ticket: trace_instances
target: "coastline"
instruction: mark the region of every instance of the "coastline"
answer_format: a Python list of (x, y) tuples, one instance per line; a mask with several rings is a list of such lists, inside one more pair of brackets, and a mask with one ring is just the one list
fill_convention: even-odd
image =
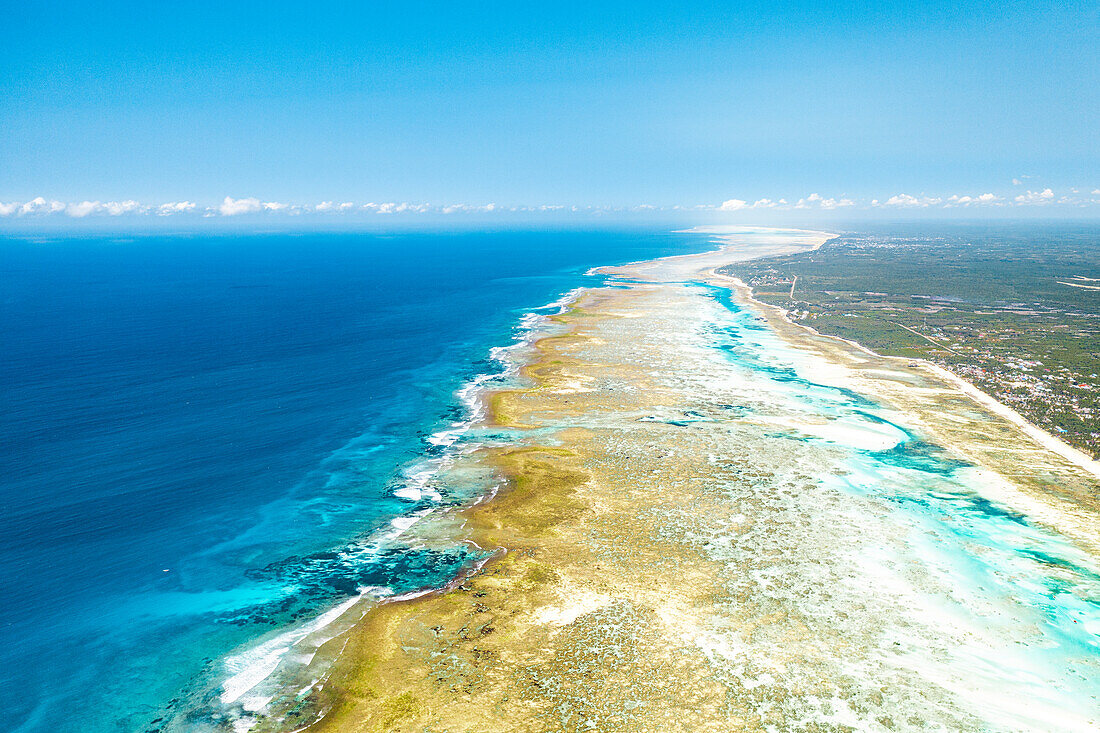
[[(555, 425), (555, 438), (484, 450), (478, 458), (497, 467), (507, 480), (496, 496), (460, 510), (457, 526), (477, 547), (496, 548), (485, 564), (446, 587), (410, 598), (389, 598), (372, 609), (340, 644), (343, 652), (312, 703), (326, 715), (309, 730), (419, 729), (427, 721), (467, 726), (501, 719), (510, 730), (539, 730), (538, 715), (546, 713), (534, 700), (580, 709), (603, 708), (605, 724), (627, 713), (619, 691), (585, 697), (576, 689), (566, 698), (547, 696), (546, 686), (530, 679), (518, 685), (501, 670), (550, 669), (564, 685), (585, 645), (599, 642), (600, 632), (573, 628), (615, 607), (615, 583), (599, 576), (601, 554), (592, 552), (593, 536), (571, 525), (597, 523), (643, 557), (657, 546), (677, 561), (659, 571), (620, 559), (636, 577), (620, 572), (614, 578), (644, 597), (687, 574), (693, 578), (690, 595), (722, 595), (714, 561), (694, 546), (673, 546), (646, 533), (607, 518), (619, 512), (637, 518), (634, 507), (592, 486), (620, 485), (622, 465), (606, 466), (606, 446), (593, 436), (602, 428), (583, 425), (592, 410), (570, 405), (575, 401), (588, 401), (617, 415), (628, 405), (640, 410), (672, 409), (678, 400), (643, 372), (610, 361), (594, 371), (584, 358), (586, 349), (608, 345), (599, 328), (614, 329), (616, 320), (629, 324), (638, 295), (688, 270), (737, 285), (741, 297), (796, 331), (784, 312), (756, 301), (743, 283), (712, 272), (730, 257), (747, 230), (721, 232), (724, 246), (713, 252), (599, 269), (601, 273), (634, 281), (629, 296), (594, 288), (582, 293), (570, 309), (553, 318), (565, 331), (534, 342), (537, 358), (520, 370), (535, 386), (493, 393), (488, 400), (492, 424), (522, 430)], [(705, 720), (759, 727), (767, 716), (754, 717), (750, 700), (741, 701), (738, 715), (718, 707), (717, 698), (730, 691), (698, 684), (645, 718), (679, 730), (691, 718), (706, 730)], [(665, 635), (628, 634), (632, 643), (672, 666), (704, 674), (711, 656), (678, 650), (670, 658)], [(698, 626), (697, 601), (652, 597), (652, 609), (666, 626)], [(897, 358), (880, 356), (864, 347), (802, 327), (803, 339), (830, 340), (876, 359), (868, 374)], [(668, 483), (644, 489), (631, 485), (632, 497), (657, 510), (668, 501)], [(609, 368), (616, 379), (647, 388), (641, 394), (617, 391), (611, 400), (599, 393)], [(913, 388), (910, 377), (893, 377), (894, 389), (878, 396), (897, 399), (898, 387)], [(920, 367), (964, 395), (957, 377)], [(968, 393), (966, 399), (996, 414), (995, 406)], [(643, 663), (626, 683), (656, 672)], [(607, 682), (616, 673), (598, 662), (595, 667)], [(817, 237), (816, 249), (832, 235), (806, 232)], [(927, 400), (932, 388), (922, 385), (919, 399)], [(1054, 523), (1067, 526), (1056, 507)], [(932, 433), (944, 427), (923, 420)], [(545, 642), (527, 648), (531, 635)], [(710, 469), (701, 464), (695, 468), (703, 477)], [(675, 454), (675, 441), (661, 450)], [(649, 438), (666, 440), (660, 431)]]
[[(873, 364), (859, 368), (869, 372), (884, 371), (920, 374), (919, 380), (930, 380), (935, 387), (922, 386), (918, 397), (911, 399), (902, 395), (917, 384), (904, 379), (902, 389), (879, 394), (880, 398), (902, 404), (910, 419), (981, 469), (994, 484), (985, 486), (990, 494), (1048, 526), (1073, 537), (1076, 542), (1100, 553), (1100, 494), (1095, 483), (1100, 477), (1100, 464), (1077, 449), (1028, 421), (1012, 409), (948, 370), (922, 359), (883, 355), (855, 341), (821, 332), (808, 325), (792, 321), (785, 310), (756, 299), (750, 287), (737, 278), (716, 273), (711, 269), (708, 276), (733, 288), (745, 302), (758, 309), (786, 340), (803, 348), (811, 348), (815, 341), (840, 345), (840, 353), (849, 350), (866, 355)], [(939, 401), (926, 402), (933, 392), (962, 397), (985, 413), (982, 424), (990, 432), (983, 440), (956, 428), (950, 420), (937, 419), (933, 409), (920, 416), (915, 407), (922, 404), (934, 407)], [(863, 360), (841, 355), (839, 361), (859, 362)], [(1009, 482), (995, 477), (1011, 475)], [(1026, 469), (1019, 466), (1021, 462), (1031, 464)], [(825, 358), (837, 359), (836, 352)]]
[(781, 308), (761, 301), (754, 296), (752, 288), (738, 278), (724, 275), (711, 270), (707, 275), (718, 280), (727, 280), (736, 287), (744, 289), (746, 299), (763, 310), (775, 311), (793, 327), (804, 329), (818, 337), (836, 340), (878, 358), (918, 364), (923, 368), (936, 374), (939, 378), (952, 383), (962, 392), (987, 409), (1014, 423), (1047, 449), (1100, 479), (1100, 463), (1069, 443), (1029, 421), (1018, 412), (946, 368), (921, 358), (892, 356), (881, 354), (854, 340), (822, 332), (809, 325), (790, 320), (788, 312)]

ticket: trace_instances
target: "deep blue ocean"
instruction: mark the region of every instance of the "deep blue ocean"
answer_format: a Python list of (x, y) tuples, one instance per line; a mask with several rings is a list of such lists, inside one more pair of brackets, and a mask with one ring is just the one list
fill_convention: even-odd
[(444, 583), (468, 560), (452, 554), (399, 557), (365, 568), (340, 563), (333, 551), (370, 535), (409, 507), (392, 495), (403, 468), (433, 449), (425, 437), (462, 414), (454, 392), (476, 375), (493, 369), (489, 348), (510, 343), (522, 315), (589, 281), (583, 272), (594, 266), (711, 249), (703, 235), (631, 231), (466, 233), (205, 235), (33, 239), (0, 238), (0, 591), (0, 689), (4, 690), (2, 729), (17, 731), (134, 731), (155, 729), (162, 710), (216, 670), (222, 656), (283, 624), (315, 615), (371, 584), (406, 590)]

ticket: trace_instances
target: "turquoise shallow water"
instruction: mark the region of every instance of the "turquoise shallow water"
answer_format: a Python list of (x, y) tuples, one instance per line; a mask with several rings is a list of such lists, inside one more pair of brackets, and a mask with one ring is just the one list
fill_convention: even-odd
[(447, 449), (441, 434), (470, 410), (456, 392), (503, 369), (489, 352), (523, 334), (522, 316), (592, 279), (583, 275), (591, 266), (711, 248), (703, 236), (632, 231), (565, 231), (398, 235), (304, 234), (0, 240), (0, 331), (5, 357), (0, 364), (0, 503), (0, 583), (5, 601), (0, 617), (0, 689), (5, 689), (3, 730), (92, 732), (154, 729), (171, 720), (198, 727), (227, 674), (226, 659), (283, 630), (297, 628), (370, 586), (394, 594), (441, 584), (478, 557), (466, 547), (388, 548), (377, 539), (393, 531), (392, 519), (484, 490), (486, 477), (471, 475), (466, 486), (431, 486), (416, 472)]
[(826, 588), (849, 602), (821, 606), (829, 614), (855, 609), (882, 600), (882, 615), (875, 620), (888, 630), (896, 623), (897, 666), (919, 674), (929, 685), (959, 696), (992, 729), (1044, 729), (1089, 730), (1100, 724), (1100, 570), (1094, 558), (1064, 537), (1002, 501), (989, 475), (899, 422), (903, 418), (889, 408), (815, 375), (815, 364), (783, 343), (751, 309), (733, 301), (727, 289), (696, 285), (699, 296), (713, 300), (702, 338), (739, 376), (742, 394), (766, 394), (768, 402), (755, 417), (750, 402), (741, 403), (734, 419), (777, 424), (767, 440), (819, 446), (820, 452), (801, 451), (821, 462), (812, 468), (823, 488), (843, 496), (832, 514), (823, 509), (817, 520), (825, 527), (832, 522), (857, 536), (844, 588)]

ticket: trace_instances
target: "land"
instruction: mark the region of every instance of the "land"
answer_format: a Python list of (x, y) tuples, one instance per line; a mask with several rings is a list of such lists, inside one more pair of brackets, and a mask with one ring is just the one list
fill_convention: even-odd
[(1034, 229), (958, 230), (942, 235), (859, 234), (836, 237), (816, 251), (738, 263), (724, 270), (749, 284), (758, 300), (785, 309), (792, 320), (825, 333), (856, 341), (879, 353), (927, 360), (943, 367), (1020, 413), (1034, 424), (1094, 457), (1100, 456), (1100, 270), (1100, 233), (1094, 228), (1047, 228), (1039, 235)]
[[(1051, 707), (1019, 688), (1027, 675), (997, 676), (1021, 642), (1004, 626), (995, 637), (924, 609), (919, 599), (944, 592), (914, 563), (908, 526), (892, 526), (883, 504), (836, 491), (828, 477), (843, 475), (843, 452), (828, 441), (795, 441), (776, 433), (786, 421), (799, 431), (829, 435), (830, 423), (810, 415), (792, 416), (781, 395), (737, 380), (740, 373), (695, 345), (714, 303), (673, 282), (686, 272), (734, 290), (740, 303), (749, 304), (750, 292), (713, 269), (733, 259), (769, 252), (767, 240), (716, 257), (638, 265), (618, 271), (635, 285), (589, 291), (556, 320), (559, 332), (536, 343), (537, 357), (525, 371), (529, 385), (492, 395), (492, 424), (530, 434), (514, 444), (483, 448), (472, 459), (495, 467), (507, 481), (494, 500), (463, 508), (441, 527), (422, 522), (416, 531), (446, 533), (496, 552), (492, 561), (448, 590), (373, 607), (347, 638), (332, 640), (329, 654), (344, 650), (329, 678), (281, 728), (317, 719), (310, 731), (652, 730), (663, 731), (918, 729), (987, 730), (991, 727), (1040, 727), (1054, 716), (1068, 729), (1094, 726), (1090, 712)], [(822, 384), (835, 384), (872, 397), (972, 469), (966, 474), (998, 502), (1098, 556), (1096, 480), (923, 365), (881, 356), (792, 324), (778, 308), (760, 307), (758, 319), (795, 348)], [(770, 252), (807, 250), (825, 240), (811, 236), (800, 242), (772, 242)], [(1009, 625), (1020, 611), (990, 606), (985, 599), (977, 606)], [(960, 663), (963, 674), (928, 677), (925, 670), (950, 668)], [(967, 665), (995, 650), (1000, 664)], [(949, 598), (984, 591), (958, 587)], [(1077, 664), (1072, 673), (1086, 678), (1092, 671)]]

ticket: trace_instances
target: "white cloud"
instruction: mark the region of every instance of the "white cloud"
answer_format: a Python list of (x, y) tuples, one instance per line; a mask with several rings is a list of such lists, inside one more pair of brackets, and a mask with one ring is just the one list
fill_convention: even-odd
[(956, 206), (989, 205), (998, 204), (1004, 199), (992, 193), (984, 193), (976, 196), (966, 195), (953, 195), (948, 198), (945, 207), (948, 208)]
[(1017, 204), (1028, 205), (1041, 205), (1049, 203), (1053, 200), (1054, 196), (1052, 189), (1047, 188), (1040, 192), (1028, 190), (1025, 194), (1017, 195), (1014, 200)]
[(120, 202), (107, 202), (102, 205), (103, 210), (112, 216), (117, 216), (128, 213), (135, 212), (143, 212), (144, 209), (139, 202), (132, 200), (128, 200)]
[(0, 216), (19, 215), (47, 215), (61, 213), (73, 218), (80, 219), (93, 215), (121, 216), (127, 214), (146, 214), (152, 211), (161, 216), (194, 210), (196, 206), (193, 202), (172, 202), (150, 207), (135, 200), (113, 201), (86, 200), (68, 203), (37, 197), (24, 203), (0, 204)]
[[(554, 211), (564, 209), (564, 206), (556, 205), (546, 205), (534, 207), (522, 207), (514, 208), (502, 207), (494, 203), (489, 203), (484, 205), (458, 204), (450, 204), (442, 206), (439, 211), (444, 214), (504, 211)], [(423, 213), (434, 209), (430, 205), (424, 204), (415, 205), (409, 204), (401, 204), (405, 209), (397, 209), (412, 211), (418, 213)], [(654, 208), (646, 205), (635, 207), (630, 207), (630, 210), (642, 210)], [(574, 211), (579, 210), (573, 206)]]
[(178, 202), (169, 202), (161, 204), (155, 208), (157, 216), (167, 216), (180, 213), (184, 213), (192, 211), (196, 208), (196, 204), (189, 201), (182, 201)]
[(196, 205), (189, 201), (167, 203), (151, 207), (134, 200), (114, 201), (85, 200), (67, 203), (38, 197), (30, 201), (23, 203), (0, 204), (0, 214), (5, 216), (15, 213), (24, 215), (65, 213), (69, 217), (80, 219), (93, 215), (121, 216), (127, 214), (146, 214), (152, 212), (162, 216), (194, 210)]
[(50, 214), (62, 211), (66, 208), (65, 204), (59, 201), (53, 200), (48, 201), (40, 196), (27, 202), (23, 203), (19, 209), (19, 215), (38, 214)]
[(832, 198), (827, 198), (820, 201), (820, 207), (825, 210), (833, 210), (833, 209), (850, 207), (855, 205), (855, 201), (845, 198), (836, 199)]
[(211, 207), (197, 206), (193, 201), (175, 201), (149, 205), (133, 200), (112, 201), (86, 200), (67, 202), (39, 197), (23, 202), (0, 203), (0, 217), (62, 214), (77, 219), (93, 216), (151, 215), (164, 216), (195, 212), (207, 217), (279, 212), (285, 215), (368, 212), (397, 215), (429, 212), (439, 214), (473, 213), (574, 211), (600, 215), (618, 212), (675, 211), (717, 211), (728, 212), (793, 209), (827, 211), (855, 207), (866, 209), (885, 208), (909, 209), (1061, 205), (1094, 206), (1100, 203), (1100, 188), (1091, 189), (1091, 196), (1083, 189), (1067, 189), (1064, 195), (1056, 194), (1050, 187), (1037, 191), (1029, 190), (1017, 195), (992, 193), (954, 194), (943, 197), (899, 193), (886, 199), (856, 199), (841, 197), (827, 197), (815, 192), (789, 203), (786, 198), (728, 199), (719, 204), (677, 205), (666, 206), (647, 204), (602, 207), (550, 205), (501, 206), (495, 203), (434, 205), (423, 203), (395, 202), (356, 204), (351, 202), (325, 201), (315, 205), (300, 205), (261, 200), (254, 197), (236, 199), (228, 196), (219, 204)]
[(378, 204), (373, 202), (363, 205), (363, 209), (375, 211), (380, 214), (423, 213), (435, 210), (439, 210), (445, 213), (453, 213), (459, 211), (492, 211), (498, 208), (495, 204), (489, 204), (485, 206), (472, 206), (461, 204), (456, 204), (439, 208), (426, 203), (416, 204), (405, 202), (390, 202)]
[(925, 208), (939, 204), (943, 202), (942, 198), (924, 196), (916, 197), (906, 194), (898, 194), (891, 197), (881, 204), (884, 206), (908, 208)]
[[(827, 198), (816, 192), (797, 200), (792, 206), (785, 198), (774, 199), (766, 198), (755, 199), (752, 203), (739, 199), (732, 199), (725, 201), (717, 207), (718, 210), (725, 211), (758, 210), (763, 209), (785, 209), (789, 208), (802, 209), (820, 208), (826, 210), (857, 206), (857, 201), (849, 198)], [(713, 206), (701, 205), (693, 208), (702, 209), (713, 209)], [(675, 210), (683, 207), (671, 207)]]
[(897, 194), (886, 200), (882, 205), (887, 206), (920, 206), (919, 201), (913, 196), (906, 194)]
[(748, 205), (746, 200), (734, 199), (723, 201), (719, 208), (722, 211), (738, 211), (746, 208)]
[(84, 201), (80, 203), (71, 203), (66, 206), (66, 214), (74, 218), (82, 218), (98, 211), (101, 210), (103, 205), (98, 201)]
[(218, 209), (221, 215), (226, 216), (232, 216), (242, 214), (255, 213), (261, 211), (263, 206), (259, 199), (252, 197), (248, 198), (236, 199), (226, 196)]
[[(825, 210), (834, 210), (840, 208), (844, 208), (857, 205), (854, 200), (847, 198), (826, 198), (815, 192), (797, 201), (794, 206), (795, 209), (802, 209), (819, 208)], [(781, 199), (778, 204), (785, 204), (786, 202)]]
[(331, 201), (324, 201), (314, 207), (314, 210), (318, 212), (347, 212), (354, 208), (354, 204), (351, 202), (336, 203)]

